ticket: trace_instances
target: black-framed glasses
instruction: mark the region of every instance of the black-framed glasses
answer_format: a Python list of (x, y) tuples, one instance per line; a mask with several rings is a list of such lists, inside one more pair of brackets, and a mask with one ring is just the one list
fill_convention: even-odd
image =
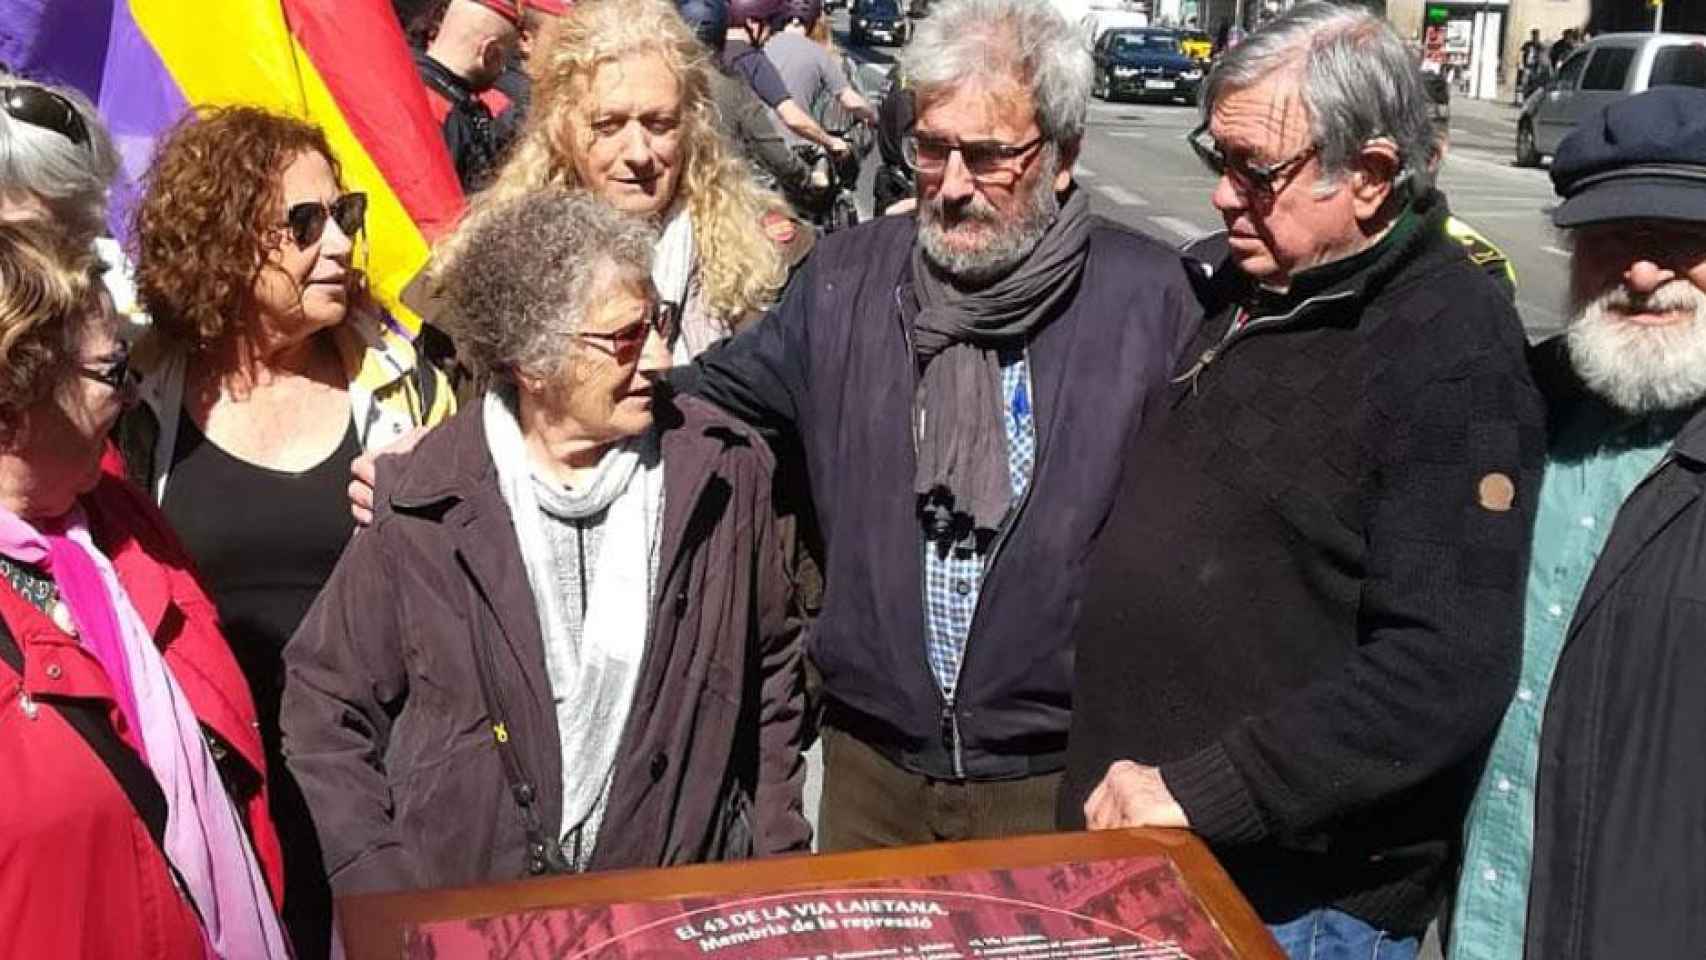
[(1318, 152), (1318, 147), (1312, 143), (1286, 159), (1272, 164), (1257, 164), (1230, 158), (1222, 151), (1218, 143), (1208, 131), (1207, 123), (1199, 126), (1187, 136), (1187, 141), (1206, 168), (1216, 176), (1228, 175), (1244, 191), (1271, 200), (1289, 183), (1294, 174)]
[(617, 363), (625, 365), (634, 361), (642, 350), (649, 333), (655, 331), (665, 343), (672, 342), (679, 328), (679, 307), (671, 301), (657, 301), (651, 307), (646, 318), (634, 322), (616, 331), (607, 333), (582, 331), (576, 334), (577, 338), (612, 357)]
[(0, 109), (14, 119), (52, 132), (64, 137), (78, 147), (89, 148), (92, 141), (90, 133), (82, 115), (71, 100), (53, 91), (34, 84), (0, 86)]
[(285, 223), (297, 247), (304, 248), (319, 242), (328, 219), (335, 220), (342, 232), (352, 240), (364, 227), (367, 197), (363, 192), (352, 192), (339, 196), (330, 206), (320, 201), (304, 201), (293, 205), (287, 210)]
[(934, 175), (945, 169), (952, 154), (958, 151), (968, 171), (975, 179), (986, 182), (995, 182), (1011, 178), (1017, 174), (1014, 164), (1036, 149), (1045, 140), (1041, 134), (1021, 144), (1015, 145), (995, 140), (953, 141), (909, 132), (901, 139), (902, 155), (908, 166), (918, 173)]
[(116, 391), (122, 391), (133, 383), (128, 344), (121, 342), (113, 357), (100, 366), (88, 366), (80, 365), (75, 369), (79, 376), (103, 384)]

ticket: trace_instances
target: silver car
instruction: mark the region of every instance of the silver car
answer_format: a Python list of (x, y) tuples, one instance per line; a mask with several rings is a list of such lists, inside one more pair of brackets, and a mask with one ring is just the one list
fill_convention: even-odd
[(1555, 76), (1529, 96), (1517, 121), (1516, 158), (1518, 165), (1532, 166), (1554, 153), (1563, 139), (1582, 121), (1597, 113), (1612, 101), (1660, 86), (1676, 85), (1706, 88), (1706, 35), (1670, 33), (1620, 33), (1599, 36), (1572, 52), (1559, 67)]

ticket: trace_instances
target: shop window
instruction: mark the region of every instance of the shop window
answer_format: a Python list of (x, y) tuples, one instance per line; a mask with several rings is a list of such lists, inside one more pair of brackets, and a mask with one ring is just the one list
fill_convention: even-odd
[(1706, 46), (1695, 44), (1662, 47), (1655, 53), (1649, 87), (1670, 86), (1684, 86), (1706, 88)]
[(1622, 91), (1625, 87), (1629, 70), (1635, 55), (1635, 49), (1628, 47), (1606, 46), (1596, 51), (1583, 76), (1581, 87), (1582, 91)]

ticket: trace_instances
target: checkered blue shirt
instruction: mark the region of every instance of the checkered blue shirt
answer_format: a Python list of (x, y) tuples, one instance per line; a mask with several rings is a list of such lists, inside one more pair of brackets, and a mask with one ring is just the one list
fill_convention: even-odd
[[(969, 549), (952, 548), (944, 555), (935, 545), (923, 542), (927, 655), (933, 672), (945, 696), (951, 699), (954, 695), (964, 651), (978, 601), (986, 558), (985, 553)], [(1003, 419), (1006, 430), (1009, 472), (1014, 505), (1019, 501), (1029, 483), (1035, 460), (1036, 435), (1032, 392), (1025, 355), (1022, 351), (1003, 352), (1000, 356)]]

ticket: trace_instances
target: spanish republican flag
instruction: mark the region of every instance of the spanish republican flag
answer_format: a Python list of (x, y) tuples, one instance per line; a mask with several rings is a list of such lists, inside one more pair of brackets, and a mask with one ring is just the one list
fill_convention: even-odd
[(27, 78), (76, 86), (96, 102), (123, 156), (128, 181), (114, 190), (113, 227), (120, 238), (156, 140), (194, 105), (251, 104), (306, 119), (324, 128), (350, 188), (368, 193), (368, 271), (380, 298), (411, 333), (419, 322), (398, 303), (401, 290), (427, 260), (429, 243), (453, 225), (464, 204), (457, 178), (389, 0), (0, 0), (0, 61)]

